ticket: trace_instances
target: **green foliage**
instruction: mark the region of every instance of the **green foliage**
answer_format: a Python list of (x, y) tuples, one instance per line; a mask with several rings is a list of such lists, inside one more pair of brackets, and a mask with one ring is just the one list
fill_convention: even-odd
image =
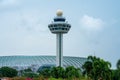
[(118, 60), (116, 65), (117, 69), (120, 69), (120, 59)]
[(86, 75), (90, 76), (89, 77), (93, 75), (91, 75), (92, 73), (92, 68), (93, 70), (92, 62), (90, 61), (86, 61), (84, 65), (82, 67), (84, 71), (83, 72), (84, 77)]
[(112, 80), (120, 80), (120, 68), (116, 68), (118, 69), (112, 70), (113, 75), (112, 76)]
[(73, 66), (70, 66), (66, 68), (65, 72), (66, 78), (79, 78), (80, 76), (80, 69), (78, 69)]
[(72, 66), (70, 66), (65, 69), (63, 67), (57, 66), (59, 67), (53, 67), (50, 69), (46, 69), (42, 70), (38, 73), (41, 73), (39, 74), (45, 77), (43, 78), (49, 78), (51, 77), (57, 79), (63, 78), (62, 79), (66, 78), (70, 78), (68, 79), (70, 80), (74, 78), (79, 78), (81, 74), (81, 73), (80, 69), (78, 69)]
[(50, 77), (51, 75), (51, 70), (46, 68), (47, 69), (45, 69), (40, 72), (39, 71), (40, 75), (42, 75), (46, 78)]
[(59, 79), (53, 78), (52, 77), (47, 80), (64, 80), (61, 78), (57, 78)]
[(33, 71), (29, 68), (22, 70), (25, 72), (31, 72)]
[(1, 68), (0, 69), (0, 75), (3, 77), (13, 77), (17, 76), (17, 72), (18, 74), (17, 70), (14, 69), (9, 67), (3, 67)]
[(98, 58), (94, 56), (88, 56), (88, 61), (86, 62), (85, 63), (82, 67), (84, 71), (83, 73), (89, 77), (94, 80), (97, 80), (101, 78), (101, 79), (106, 80), (111, 80), (112, 74), (111, 69), (110, 71), (111, 64), (109, 62), (105, 61), (102, 59)]
[(113, 80), (120, 80), (120, 58), (117, 62), (116, 67), (118, 68), (116, 70), (112, 70), (113, 75), (112, 76)]
[(65, 71), (63, 67), (58, 67), (60, 66), (56, 67), (53, 67), (51, 70), (51, 76), (55, 78), (64, 78), (65, 74)]
[(38, 77), (38, 74), (31, 72), (25, 72), (21, 75), (24, 77), (28, 77), (33, 78), (34, 77)]

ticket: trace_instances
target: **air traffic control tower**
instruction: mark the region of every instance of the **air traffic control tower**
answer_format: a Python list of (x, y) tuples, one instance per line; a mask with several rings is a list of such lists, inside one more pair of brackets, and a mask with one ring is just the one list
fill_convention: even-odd
[(50, 24), (48, 26), (50, 30), (53, 34), (57, 34), (56, 35), (57, 42), (56, 40), (57, 44), (56, 48), (57, 46), (56, 50), (57, 48), (56, 54), (57, 52), (56, 61), (56, 66), (61, 66), (62, 68), (63, 64), (63, 34), (67, 33), (71, 27), (70, 23), (69, 25), (67, 21), (66, 23), (66, 19), (62, 16), (63, 14), (62, 10), (57, 10), (56, 16), (57, 15), (54, 19), (54, 21)]

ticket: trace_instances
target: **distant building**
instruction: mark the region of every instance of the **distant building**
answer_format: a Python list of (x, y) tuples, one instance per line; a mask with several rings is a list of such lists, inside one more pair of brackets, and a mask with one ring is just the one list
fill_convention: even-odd
[[(32, 69), (35, 73), (38, 69), (38, 68), (44, 65), (56, 65), (56, 57), (54, 56), (0, 56), (0, 67), (6, 66), (14, 68), (18, 70), (19, 71), (24, 69), (31, 68), (31, 71)], [(63, 67), (72, 66), (73, 66), (77, 68), (81, 68), (83, 64), (84, 64), (87, 59), (82, 57), (74, 57), (64, 56), (63, 59), (64, 57), (63, 62)]]

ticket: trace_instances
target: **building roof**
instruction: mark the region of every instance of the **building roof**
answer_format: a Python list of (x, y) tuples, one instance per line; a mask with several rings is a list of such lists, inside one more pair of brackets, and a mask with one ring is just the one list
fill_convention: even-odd
[[(37, 66), (39, 67), (46, 64), (50, 64), (55, 65), (56, 63), (56, 56), (0, 56), (0, 67), (6, 66), (20, 68), (21, 67), (22, 68), (26, 68), (32, 66), (38, 67)], [(63, 67), (72, 66), (76, 67), (77, 68), (81, 68), (81, 67), (87, 59), (82, 57), (76, 57), (64, 56), (63, 59)]]

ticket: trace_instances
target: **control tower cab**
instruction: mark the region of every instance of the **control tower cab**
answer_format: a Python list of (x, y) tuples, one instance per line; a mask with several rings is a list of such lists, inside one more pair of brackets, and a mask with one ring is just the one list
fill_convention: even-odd
[(56, 34), (59, 33), (67, 33), (71, 27), (71, 25), (67, 23), (66, 19), (62, 16), (63, 14), (62, 10), (58, 10), (56, 14), (57, 15), (54, 19), (54, 21), (50, 24), (48, 26), (51, 32)]

